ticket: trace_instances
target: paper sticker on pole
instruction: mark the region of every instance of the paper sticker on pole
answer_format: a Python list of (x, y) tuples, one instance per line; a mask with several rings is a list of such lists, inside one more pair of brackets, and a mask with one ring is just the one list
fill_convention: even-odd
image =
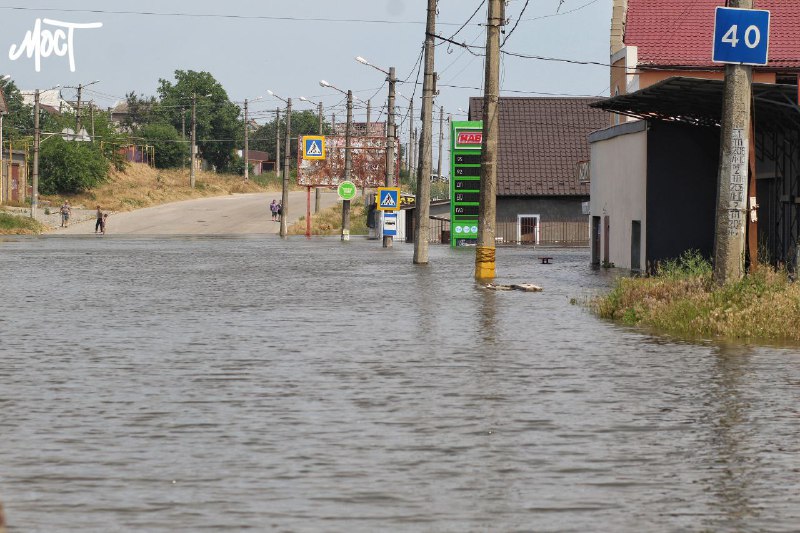
[(770, 11), (734, 8), (716, 7), (712, 60), (719, 63), (729, 63), (751, 65), (766, 65), (768, 61), (769, 31), (770, 23)]

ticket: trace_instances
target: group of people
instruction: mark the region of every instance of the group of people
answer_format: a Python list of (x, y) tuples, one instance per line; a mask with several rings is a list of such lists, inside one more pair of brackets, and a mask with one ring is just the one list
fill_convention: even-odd
[(283, 213), (282, 204), (273, 199), (269, 207), (271, 212), (272, 217), (272, 221), (280, 221)]
[[(107, 222), (108, 214), (103, 212), (100, 205), (97, 205), (95, 230), (95, 234), (105, 234)], [(61, 227), (68, 227), (69, 221), (71, 214), (71, 206), (68, 200), (65, 200), (60, 209), (61, 219)]]

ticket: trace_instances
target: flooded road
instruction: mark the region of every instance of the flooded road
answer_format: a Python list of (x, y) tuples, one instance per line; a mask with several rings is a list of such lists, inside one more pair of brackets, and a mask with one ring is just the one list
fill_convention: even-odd
[(295, 238), (285, 241), (273, 236), (148, 238), (112, 236), (16, 238), (0, 243), (0, 494), (11, 532), (206, 531), (614, 531), (797, 531), (800, 526), (800, 361), (797, 348), (767, 348), (673, 341), (608, 324), (569, 302), (607, 287), (612, 275), (589, 269), (587, 250), (552, 250), (553, 265), (541, 265), (531, 249), (498, 249), (498, 282), (532, 282), (545, 287), (545, 293), (487, 292), (473, 285), (473, 251), (432, 246), (429, 267), (411, 265), (412, 246), (399, 243), (384, 251), (376, 241)]

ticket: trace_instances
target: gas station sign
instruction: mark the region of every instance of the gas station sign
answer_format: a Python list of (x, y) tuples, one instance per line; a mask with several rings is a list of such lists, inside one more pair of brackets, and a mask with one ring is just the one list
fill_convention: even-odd
[(480, 173), (481, 151), (483, 130), (482, 121), (453, 121), (451, 127), (451, 178), (450, 182), (451, 212), (451, 247), (475, 245), (477, 241), (480, 188)]

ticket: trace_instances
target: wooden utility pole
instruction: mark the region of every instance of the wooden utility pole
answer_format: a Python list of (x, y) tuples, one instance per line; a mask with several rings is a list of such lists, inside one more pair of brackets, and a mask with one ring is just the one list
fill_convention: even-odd
[(191, 132), (191, 142), (190, 165), (190, 184), (191, 188), (195, 188), (195, 170), (196, 148), (196, 93), (192, 93), (192, 98)]
[[(322, 102), (318, 102), (318, 135), (324, 135), (323, 128), (323, 106)], [(317, 213), (321, 210), (321, 197), (322, 189), (319, 187), (315, 187), (315, 207), (314, 212)]]
[(489, 0), (487, 23), (487, 31), (483, 112), (483, 127), (481, 161), (479, 204), (479, 217), (475, 265), (475, 279), (482, 282), (489, 282), (495, 279), (496, 190), (497, 172), (498, 128), (500, 28), (503, 24), (502, 9), (502, 0)]
[[(347, 90), (347, 116), (345, 138), (345, 158), (344, 181), (350, 181), (352, 169), (352, 159), (351, 148), (353, 99), (352, 90)], [(350, 235), (350, 200), (343, 200), (342, 211), (342, 226), (341, 241), (349, 241)]]
[[(389, 187), (394, 186), (395, 164), (396, 159), (395, 152), (395, 148), (397, 137), (395, 122), (395, 103), (396, 93), (395, 88), (397, 79), (395, 67), (390, 67), (389, 71), (388, 80), (389, 84), (387, 120), (387, 137), (386, 164), (385, 179), (384, 186)], [(382, 241), (383, 248), (391, 248), (393, 245), (393, 236), (389, 235), (384, 235)]]
[(32, 176), (31, 214), (31, 218), (36, 218), (38, 203), (39, 160), (40, 142), (40, 94), (37, 88), (34, 95), (34, 150)]
[(275, 167), (276, 175), (279, 179), (282, 175), (280, 166), (281, 168), (280, 158), (281, 154), (280, 149), (281, 140), (280, 133), (280, 108), (276, 108), (276, 123), (275, 127), (276, 135), (276, 146)]
[(435, 77), (434, 67), (435, 33), (437, 5), (437, 0), (428, 0), (425, 47), (425, 65), (423, 83), (422, 108), (421, 118), (422, 124), (422, 134), (420, 138), (415, 210), (414, 251), (413, 264), (427, 264), (429, 260), (430, 204), (430, 193), (431, 185), (430, 178), (432, 171), (432, 135), (433, 105)]
[(249, 166), (248, 137), (249, 137), (248, 133), (249, 128), (248, 119), (248, 99), (244, 99), (244, 154), (244, 180), (247, 181), (249, 180)]
[(444, 110), (443, 106), (440, 106), (440, 117), (439, 144), (438, 160), (437, 171), (437, 180), (442, 180), (443, 160), (443, 154), (444, 148), (443, 144), (444, 138), (444, 129), (443, 131), (444, 123)]
[(282, 181), (282, 196), (280, 222), (280, 237), (286, 237), (288, 233), (287, 221), (289, 198), (290, 155), (291, 145), (291, 127), (292, 99), (287, 97), (286, 128), (284, 163), (284, 167)]
[[(747, 223), (748, 169), (752, 89), (752, 67), (748, 65), (728, 64), (725, 68), (725, 82), (721, 128), (721, 141), (716, 214), (713, 279), (719, 285), (740, 279), (744, 276), (745, 240), (745, 231)], [(747, 9), (752, 9), (753, 0), (729, 0), (728, 7)]]

